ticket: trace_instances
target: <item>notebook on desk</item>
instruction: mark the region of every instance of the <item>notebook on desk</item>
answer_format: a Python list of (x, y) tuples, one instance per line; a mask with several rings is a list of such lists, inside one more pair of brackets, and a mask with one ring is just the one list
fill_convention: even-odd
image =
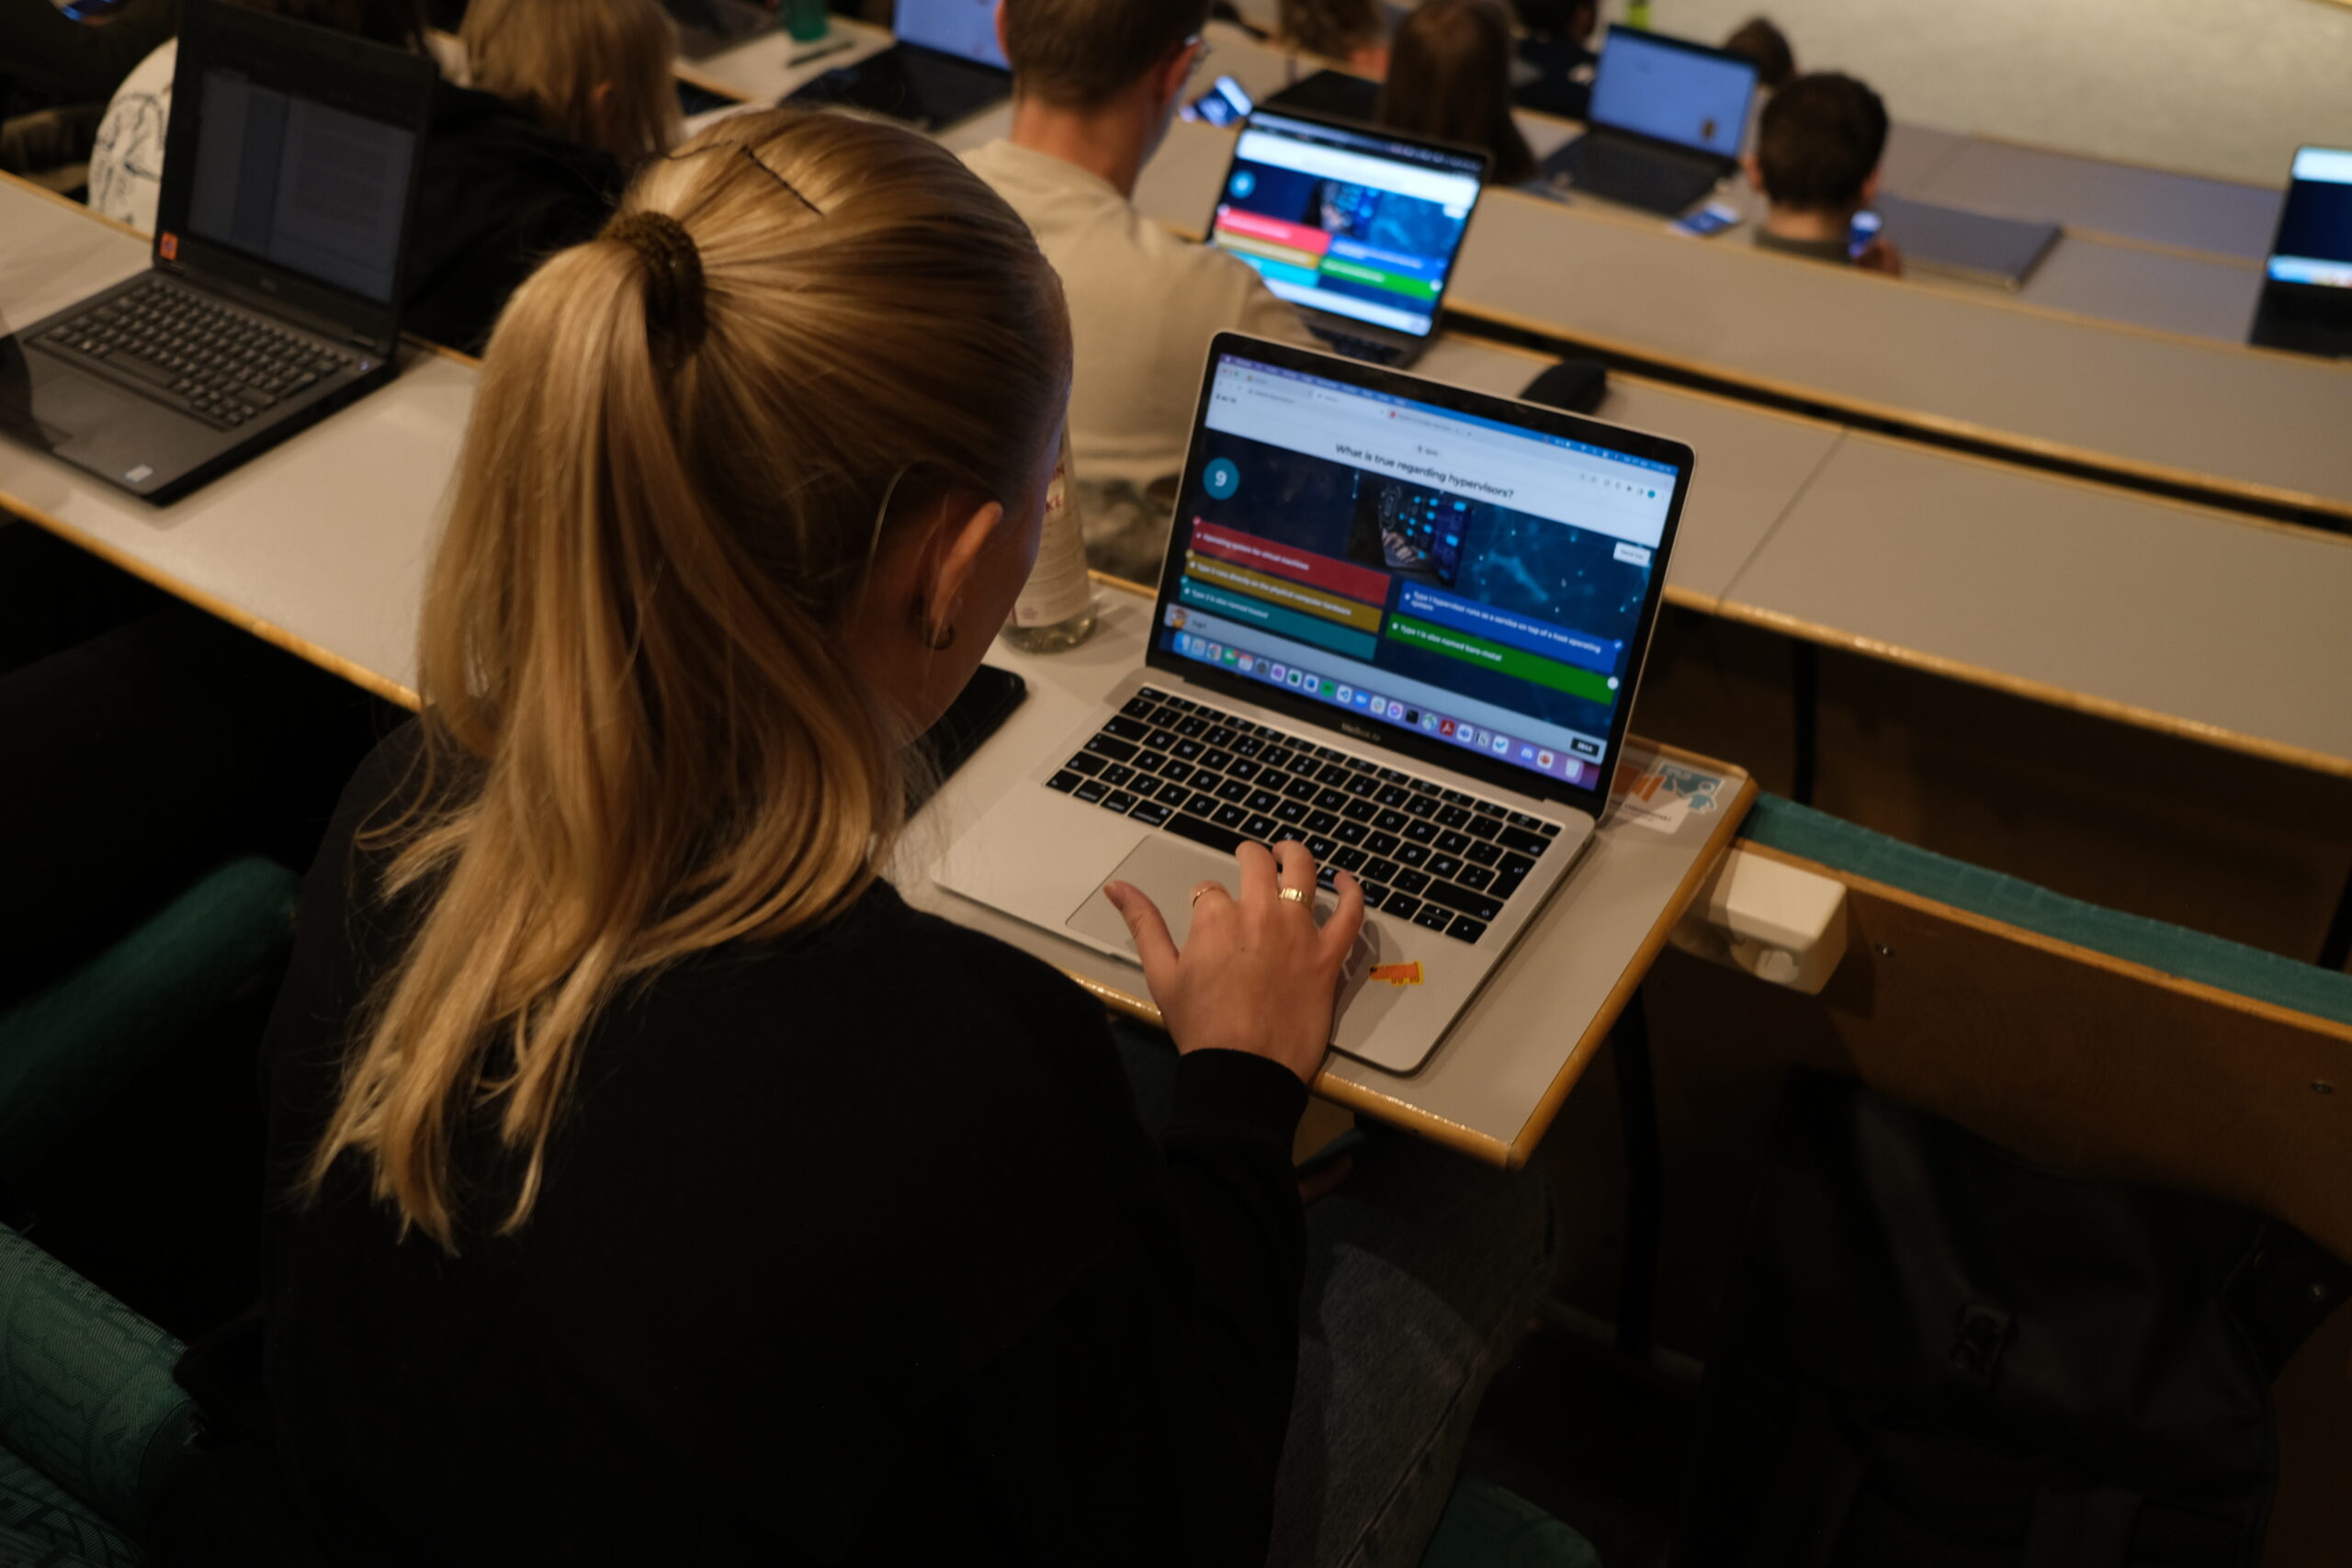
[(2330, 357), (2352, 357), (2352, 150), (2307, 147), (2298, 150), (2290, 168), (2290, 182), (2266, 269), (2264, 287), (2249, 338), (2254, 344)]
[(1235, 886), (1234, 850), (1246, 840), (1301, 840), (1330, 877), (1344, 869), (1361, 880), (1371, 909), (1335, 1024), (1334, 1048), (1398, 1073), (1415, 1072), (1524, 931), (1584, 848), (1607, 801), (1694, 461), (1689, 447), (1669, 440), (1305, 350), (1227, 333), (1213, 341), (1144, 663), (952, 847), (936, 878), (947, 891), (1133, 964), (1126, 930), (1099, 889), (1115, 876), (1153, 897), (1180, 946), (1190, 925), (1190, 889), (1211, 879)]
[(1952, 277), (2011, 290), (2020, 289), (2060, 239), (2062, 230), (2054, 223), (2013, 220), (1884, 195), (1874, 205), (1884, 224), (1882, 232), (1901, 253), (1906, 270)]
[(1544, 174), (1554, 186), (1668, 216), (1687, 210), (1736, 168), (1757, 85), (1757, 66), (1747, 57), (1664, 35), (1612, 26), (1605, 38), (1590, 95), (1589, 131), (1544, 160)]
[(896, 43), (877, 54), (827, 73), (786, 97), (785, 104), (798, 107), (846, 106), (907, 121), (927, 131), (937, 131), (1011, 96), (1012, 73), (996, 35), (996, 0), (897, 0), (892, 22)]
[(153, 502), (173, 501), (390, 378), (397, 345), (405, 249), (436, 73), (431, 59), (212, 0), (189, 0), (180, 38), (151, 268), (0, 341), (0, 432)]

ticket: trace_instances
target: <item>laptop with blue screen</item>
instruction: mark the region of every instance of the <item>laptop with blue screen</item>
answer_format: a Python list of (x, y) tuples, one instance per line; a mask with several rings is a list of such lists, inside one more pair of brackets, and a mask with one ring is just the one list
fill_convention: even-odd
[(1278, 296), (1304, 310), (1311, 329), (1340, 353), (1400, 367), (1414, 361), (1437, 331), (1444, 292), (1483, 187), (1487, 153), (1393, 132), (1261, 111), (1250, 119), (1238, 139), (1208, 226), (1209, 242), (1251, 265)]
[(1212, 344), (1143, 665), (951, 848), (937, 878), (946, 890), (1134, 964), (1126, 928), (1099, 889), (1116, 877), (1153, 897), (1180, 947), (1189, 928), (1189, 891), (1206, 879), (1236, 883), (1233, 850), (1247, 840), (1302, 840), (1324, 868), (1324, 913), (1336, 870), (1357, 876), (1372, 907), (1335, 1021), (1335, 1048), (1398, 1073), (1416, 1071), (1534, 919), (1582, 851), (1606, 806), (1695, 458), (1675, 441), (1305, 350), (1224, 333)]
[(2290, 184), (2266, 269), (2265, 284), (2249, 340), (2258, 345), (2331, 357), (2352, 356), (2352, 150), (2308, 146), (2299, 149), (2292, 161)]

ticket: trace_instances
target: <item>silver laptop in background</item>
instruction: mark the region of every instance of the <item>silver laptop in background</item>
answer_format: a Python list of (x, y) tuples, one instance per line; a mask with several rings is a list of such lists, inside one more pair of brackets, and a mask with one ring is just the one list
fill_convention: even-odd
[(1223, 333), (1212, 344), (1143, 666), (951, 848), (936, 878), (947, 891), (1134, 963), (1126, 928), (1099, 889), (1116, 877), (1151, 896), (1181, 947), (1189, 926), (1189, 892), (1204, 880), (1237, 881), (1232, 851), (1245, 840), (1303, 840), (1324, 867), (1324, 912), (1336, 870), (1355, 874), (1373, 904), (1335, 1021), (1335, 1048), (1397, 1073), (1417, 1071), (1576, 861), (1606, 804), (1694, 463), (1690, 448), (1672, 441), (1311, 351)]

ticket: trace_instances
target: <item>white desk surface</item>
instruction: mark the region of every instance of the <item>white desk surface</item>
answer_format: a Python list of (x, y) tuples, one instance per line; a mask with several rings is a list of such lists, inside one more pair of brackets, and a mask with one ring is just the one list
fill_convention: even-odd
[(2067, 480), (1861, 434), (1849, 434), (1725, 595), (1723, 613), (1800, 635), (1837, 628), (1817, 640), (2325, 772), (2352, 776), (2352, 709), (2344, 676), (2352, 662), (2352, 540)]
[(1896, 194), (2007, 217), (2057, 222), (2071, 230), (2095, 231), (2130, 240), (2258, 263), (2267, 255), (2283, 202), (2283, 190), (2107, 161), (1982, 137), (1973, 137), (1921, 179), (1905, 169), (1900, 181), (1890, 165), (1885, 184)]
[[(1670, 835), (1612, 816), (1509, 959), (1418, 1073), (1406, 1077), (1334, 1055), (1315, 1086), (1317, 1093), (1372, 1118), (1407, 1126), (1495, 1164), (1521, 1165), (1532, 1151), (1679, 917), (1729, 842), (1754, 789), (1742, 772), (1669, 752), (1671, 761), (1725, 777), (1720, 808), (1687, 817)], [(1149, 1013), (1140, 971), (1089, 947), (947, 894), (933, 884), (928, 872), (956, 837), (1008, 790), (1023, 786), (1046, 748), (1058, 744), (1142, 657), (1150, 601), (1108, 586), (1099, 593), (1103, 617), (1095, 637), (1074, 651), (1047, 657), (1023, 655), (999, 642), (989, 660), (1024, 676), (1030, 697), (947, 784), (912, 827), (898, 885), (910, 901), (995, 935), (1057, 965), (1124, 1010)], [(1627, 761), (1643, 769), (1660, 754), (1643, 745)]]

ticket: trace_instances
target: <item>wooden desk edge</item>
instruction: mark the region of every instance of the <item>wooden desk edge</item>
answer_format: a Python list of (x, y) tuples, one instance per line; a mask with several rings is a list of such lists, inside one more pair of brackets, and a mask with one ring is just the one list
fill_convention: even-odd
[(2001, 939), (2016, 942), (2180, 995), (2211, 1002), (2242, 1014), (2332, 1036), (2352, 1044), (2352, 1026), (2071, 942), (1774, 848), (1742, 840), (1735, 845), (1741, 852), (1770, 860), (1832, 880), (1874, 897), (1932, 914)]
[(1792, 615), (1744, 604), (1727, 595), (1714, 610), (1721, 618), (1747, 624), (1791, 637), (2068, 710), (2329, 775), (2352, 778), (2352, 759), (2258, 736), (1983, 667), (1970, 662), (1813, 623)]

